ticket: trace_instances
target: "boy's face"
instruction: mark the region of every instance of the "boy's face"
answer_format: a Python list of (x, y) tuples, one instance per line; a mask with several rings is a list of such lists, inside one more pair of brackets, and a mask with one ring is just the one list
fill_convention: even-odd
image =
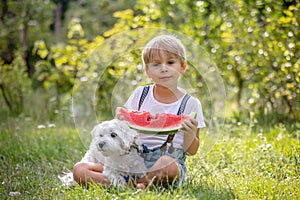
[(164, 86), (167, 87), (177, 86), (178, 80), (181, 74), (183, 74), (186, 68), (186, 62), (182, 63), (180, 57), (177, 55), (164, 50), (160, 50), (152, 53), (155, 53), (153, 54), (150, 63), (147, 63), (146, 72), (147, 76), (152, 79), (155, 84), (159, 84)]

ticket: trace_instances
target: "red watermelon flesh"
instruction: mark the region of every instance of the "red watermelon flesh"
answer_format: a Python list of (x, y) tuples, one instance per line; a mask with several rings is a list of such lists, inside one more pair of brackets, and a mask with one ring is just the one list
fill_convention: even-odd
[(168, 132), (178, 130), (181, 126), (182, 122), (187, 119), (189, 119), (189, 116), (183, 115), (184, 114), (178, 115), (160, 113), (153, 116), (149, 112), (141, 111), (134, 111), (136, 110), (129, 111), (123, 108), (117, 108), (117, 111), (118, 115), (122, 116), (123, 119), (129, 123), (129, 126), (135, 129), (143, 131), (154, 132)]

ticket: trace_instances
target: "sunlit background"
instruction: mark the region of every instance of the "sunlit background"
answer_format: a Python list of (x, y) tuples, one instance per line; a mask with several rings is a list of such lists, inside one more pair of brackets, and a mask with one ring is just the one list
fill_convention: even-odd
[[(0, 199), (11, 197), (24, 199), (98, 199), (105, 196), (109, 199), (139, 198), (150, 199), (299, 199), (300, 133), (300, 4), (299, 0), (168, 0), (17, 0), (1, 0), (0, 5), (0, 182)], [(200, 99), (208, 127), (201, 132), (200, 139), (202, 147), (195, 157), (188, 157), (186, 183), (182, 190), (138, 192), (129, 189), (123, 193), (117, 190), (105, 190), (97, 185), (91, 186), (89, 190), (79, 187), (73, 190), (62, 188), (56, 177), (64, 171), (72, 170), (73, 164), (80, 160), (86, 150), (89, 139), (89, 133), (96, 123), (113, 117), (115, 107), (123, 103), (130, 93), (137, 85), (151, 83), (145, 76), (140, 58), (141, 48), (154, 34), (169, 32), (176, 34), (186, 45), (189, 66), (180, 83), (182, 87), (186, 87), (190, 93)], [(205, 140), (208, 132), (212, 132), (212, 140)], [(205, 150), (205, 142), (211, 144), (209, 150)]]

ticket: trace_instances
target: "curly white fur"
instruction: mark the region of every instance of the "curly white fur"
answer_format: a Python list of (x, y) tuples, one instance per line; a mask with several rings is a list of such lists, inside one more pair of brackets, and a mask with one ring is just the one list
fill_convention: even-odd
[(113, 186), (122, 185), (126, 184), (126, 181), (128, 177), (138, 178), (142, 177), (146, 171), (143, 158), (141, 157), (139, 152), (142, 151), (141, 145), (137, 144), (136, 141), (138, 134), (135, 130), (129, 128), (127, 122), (116, 119), (111, 120), (103, 122), (95, 126), (91, 133), (92, 139), (89, 149), (86, 153), (80, 162), (89, 162), (100, 163), (104, 165), (104, 169), (103, 173), (110, 181)]

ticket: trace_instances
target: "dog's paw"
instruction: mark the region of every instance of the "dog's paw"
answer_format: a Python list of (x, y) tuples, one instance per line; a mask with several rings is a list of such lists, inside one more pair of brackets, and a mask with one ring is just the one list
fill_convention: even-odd
[(63, 186), (69, 187), (73, 187), (75, 186), (75, 182), (73, 178), (73, 173), (71, 172), (64, 172), (63, 174), (58, 176), (58, 179), (62, 182)]

